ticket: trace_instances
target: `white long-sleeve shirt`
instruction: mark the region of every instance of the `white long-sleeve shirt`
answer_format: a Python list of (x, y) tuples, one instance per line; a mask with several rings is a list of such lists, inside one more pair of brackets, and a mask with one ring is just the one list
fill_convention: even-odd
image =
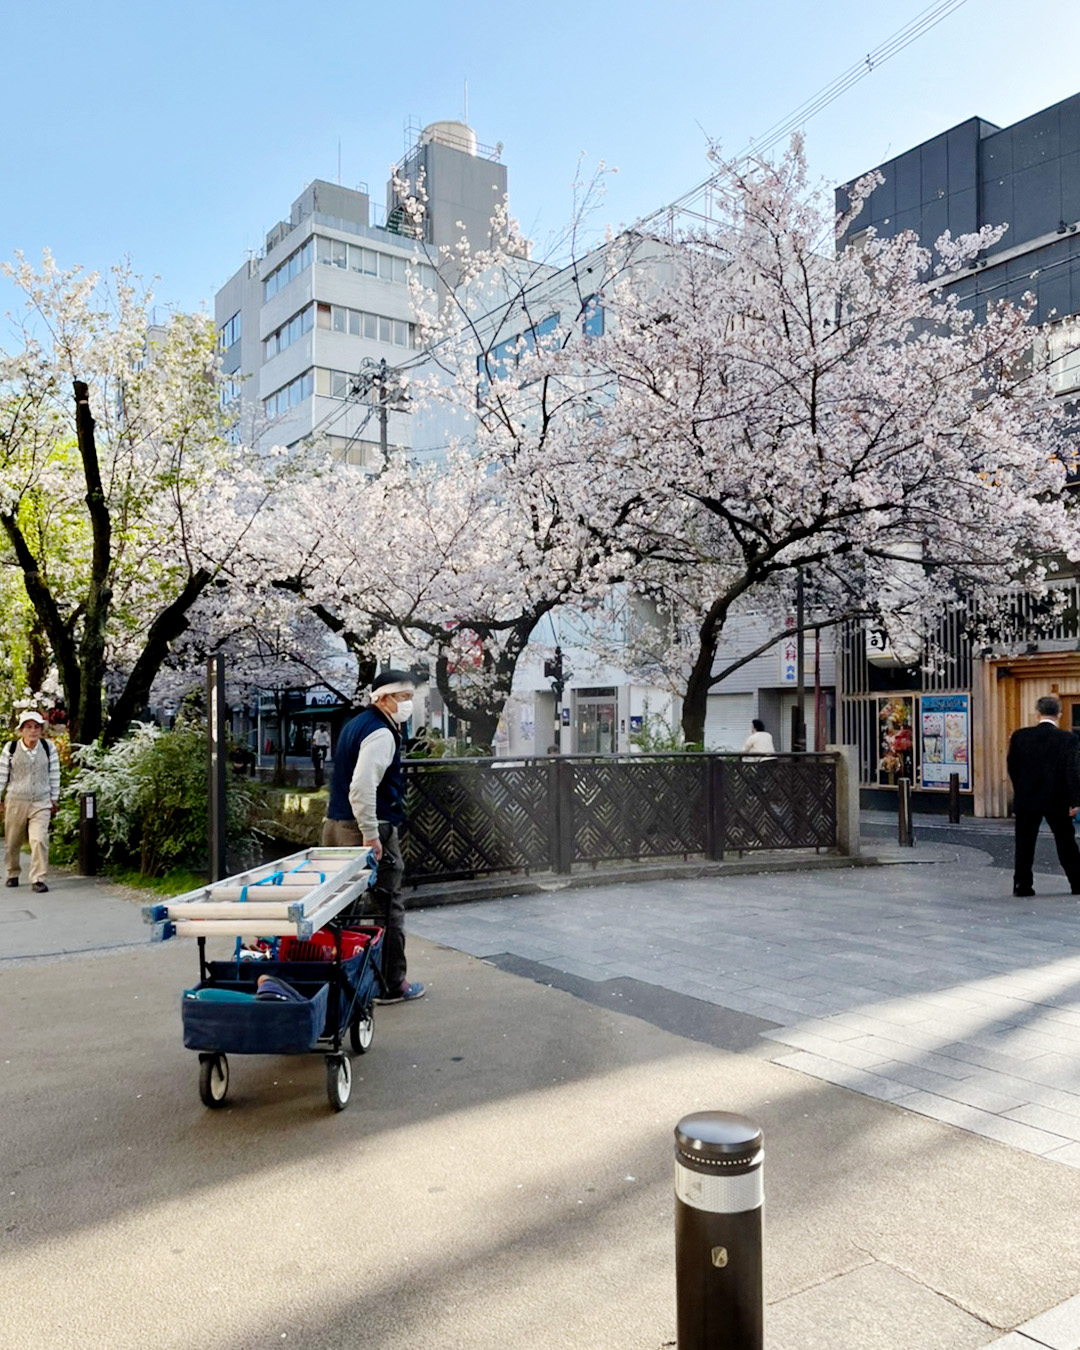
[(349, 802), (365, 843), (378, 838), (378, 822), (376, 812), (376, 795), (378, 787), (394, 758), (396, 743), (393, 732), (387, 727), (374, 730), (361, 742), (349, 789)]
[(771, 755), (775, 754), (775, 747), (771, 733), (764, 731), (753, 731), (744, 745), (743, 753), (767, 754)]

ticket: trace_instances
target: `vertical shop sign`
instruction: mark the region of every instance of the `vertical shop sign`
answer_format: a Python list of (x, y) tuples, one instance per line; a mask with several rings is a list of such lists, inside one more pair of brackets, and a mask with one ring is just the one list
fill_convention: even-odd
[(921, 785), (926, 788), (946, 788), (952, 773), (958, 774), (961, 790), (970, 790), (970, 695), (956, 695), (922, 696), (920, 708), (921, 766)]

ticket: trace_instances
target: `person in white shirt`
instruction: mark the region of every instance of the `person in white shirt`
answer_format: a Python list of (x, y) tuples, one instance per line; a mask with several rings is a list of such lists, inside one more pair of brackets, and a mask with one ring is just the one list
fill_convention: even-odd
[(28, 710), (21, 715), (18, 725), (18, 737), (5, 745), (0, 753), (0, 812), (3, 816), (6, 848), (6, 887), (18, 887), (21, 867), (20, 854), (24, 843), (29, 842), (31, 854), (29, 873), (32, 891), (41, 893), (49, 890), (45, 880), (48, 867), (50, 822), (59, 805), (60, 771), (56, 750), (43, 740), (44, 718), (36, 711)]
[(755, 718), (752, 722), (752, 730), (743, 747), (743, 753), (747, 754), (770, 755), (776, 755), (772, 734), (765, 730), (765, 724), (761, 719)]
[(403, 731), (412, 714), (415, 682), (410, 673), (386, 668), (372, 681), (370, 706), (347, 723), (338, 737), (326, 819), (323, 825), (322, 844), (327, 847), (369, 847), (378, 863), (372, 894), (377, 905), (387, 907), (388, 919), (384, 940), (382, 973), (386, 988), (376, 1003), (411, 1002), (425, 995), (424, 985), (406, 979), (404, 907), (402, 896), (404, 870), (398, 829), (405, 822), (405, 777), (402, 762)]

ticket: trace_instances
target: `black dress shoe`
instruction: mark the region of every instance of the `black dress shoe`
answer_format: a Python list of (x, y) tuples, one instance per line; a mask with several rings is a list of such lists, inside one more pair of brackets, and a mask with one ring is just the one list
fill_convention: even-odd
[(19, 884), (19, 877), (8, 877), (6, 881), (6, 886), (10, 888), (17, 887)]
[(32, 884), (31, 888), (34, 893), (43, 893), (48, 892), (49, 889), (46, 883), (38, 881)]
[(1019, 888), (1014, 886), (1013, 891), (1013, 896), (1020, 898), (1032, 897), (1036, 894), (1032, 888)]

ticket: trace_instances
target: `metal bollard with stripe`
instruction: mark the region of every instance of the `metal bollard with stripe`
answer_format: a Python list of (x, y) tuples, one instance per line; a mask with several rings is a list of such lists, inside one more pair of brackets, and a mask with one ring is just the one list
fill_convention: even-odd
[(727, 1112), (711, 1111), (690, 1114), (681, 1120), (675, 1130), (675, 1208), (677, 1331), (677, 1350), (762, 1350), (764, 1333), (763, 1281), (762, 1276), (763, 1135), (761, 1129), (746, 1117)]

